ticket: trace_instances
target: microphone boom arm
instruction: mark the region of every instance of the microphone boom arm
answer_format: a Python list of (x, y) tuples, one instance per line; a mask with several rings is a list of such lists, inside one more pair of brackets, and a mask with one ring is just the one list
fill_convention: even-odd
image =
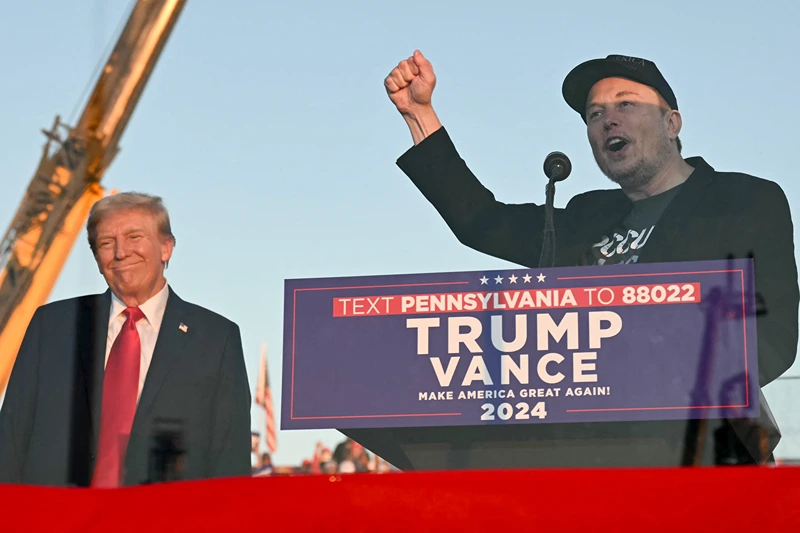
[(539, 268), (551, 268), (555, 266), (556, 242), (554, 222), (554, 207), (555, 185), (556, 181), (562, 181), (568, 177), (571, 171), (571, 163), (568, 157), (564, 154), (560, 152), (552, 152), (546, 158), (544, 164), (544, 171), (549, 180), (546, 189), (545, 219), (539, 263)]
[(554, 221), (554, 208), (555, 180), (551, 179), (546, 188), (545, 219), (539, 265), (540, 268), (553, 268), (555, 261), (556, 243)]

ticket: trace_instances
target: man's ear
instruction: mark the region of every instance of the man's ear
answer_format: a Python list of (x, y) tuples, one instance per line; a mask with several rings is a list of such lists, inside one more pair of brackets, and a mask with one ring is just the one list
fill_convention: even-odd
[(165, 238), (161, 244), (161, 262), (167, 267), (173, 253), (174, 247), (174, 240), (171, 238)]
[(675, 140), (679, 135), (681, 131), (682, 127), (682, 118), (680, 112), (676, 110), (671, 110), (667, 112), (667, 125), (668, 133), (670, 140)]

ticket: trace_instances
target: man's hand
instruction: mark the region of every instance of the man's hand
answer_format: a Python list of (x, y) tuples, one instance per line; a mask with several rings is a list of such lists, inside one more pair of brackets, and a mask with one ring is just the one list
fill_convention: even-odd
[(432, 95), (436, 82), (436, 78), (431, 64), (418, 49), (411, 57), (400, 62), (385, 79), (384, 84), (390, 99), (408, 123), (415, 144), (418, 144), (433, 132), (439, 129), (441, 125), (431, 105)]
[(391, 100), (401, 114), (413, 113), (423, 107), (431, 105), (431, 99), (436, 80), (431, 63), (417, 50), (414, 55), (400, 62), (386, 78), (384, 84)]

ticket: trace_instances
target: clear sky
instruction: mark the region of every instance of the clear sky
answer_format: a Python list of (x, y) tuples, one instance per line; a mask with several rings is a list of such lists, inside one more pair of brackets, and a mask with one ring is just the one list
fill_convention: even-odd
[[(189, 0), (121, 142), (122, 150), (102, 182), (107, 189), (138, 190), (163, 195), (171, 213), (177, 246), (167, 277), (180, 297), (215, 310), (241, 325), (251, 385), (254, 390), (261, 342), (268, 341), (274, 396), (280, 406), (284, 278), (295, 278), (492, 269), (516, 266), (477, 253), (458, 243), (436, 213), (394, 163), (411, 144), (410, 134), (383, 91), (382, 80), (397, 63), (418, 48), (432, 61), (438, 80), (433, 104), (471, 169), (504, 202), (544, 201), (543, 158), (557, 149), (570, 155), (574, 172), (557, 190), (557, 206), (584, 190), (612, 187), (592, 159), (583, 122), (561, 99), (560, 87), (566, 72), (583, 60), (618, 53), (654, 59), (674, 89), (683, 117), (684, 156), (701, 155), (716, 169), (752, 173), (778, 182), (787, 194), (796, 219), (800, 214), (800, 187), (797, 170), (797, 68), (799, 4), (791, 0), (740, 1), (600, 2), (565, 0), (560, 2), (447, 0), (287, 2)], [(0, 223), (4, 232), (36, 168), (44, 141), (40, 128), (49, 128), (56, 114), (71, 120), (126, 9), (129, 0), (1, 2), (0, 33), (3, 64), (0, 89)], [(785, 436), (778, 455), (800, 457), (799, 380), (772, 384), (765, 391)], [(51, 297), (54, 300), (106, 289), (82, 234)], [(294, 464), (311, 455), (317, 439), (333, 447), (342, 437), (334, 430), (280, 432), (276, 464)], [(263, 409), (253, 407), (253, 428), (263, 429)], [(800, 375), (799, 363), (788, 374)]]

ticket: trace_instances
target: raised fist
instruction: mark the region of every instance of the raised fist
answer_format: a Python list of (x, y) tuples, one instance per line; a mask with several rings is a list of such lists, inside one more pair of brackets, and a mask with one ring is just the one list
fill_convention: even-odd
[(431, 105), (431, 99), (436, 80), (431, 64), (418, 49), (414, 55), (400, 62), (385, 79), (384, 84), (390, 99), (395, 105), (400, 113), (405, 114), (412, 113), (417, 109), (423, 108)]

